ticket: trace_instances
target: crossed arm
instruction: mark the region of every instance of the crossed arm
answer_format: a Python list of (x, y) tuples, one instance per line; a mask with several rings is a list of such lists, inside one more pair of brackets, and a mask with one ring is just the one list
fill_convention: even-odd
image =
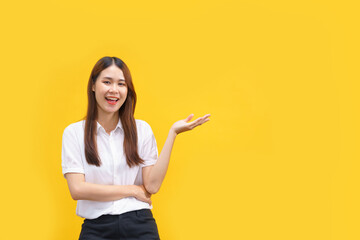
[(74, 200), (81, 200), (104, 201), (112, 201), (121, 199), (127, 197), (134, 197), (141, 201), (148, 202), (151, 206), (151, 194), (147, 192), (144, 186), (132, 185), (112, 185), (98, 184), (90, 183), (85, 181), (85, 175), (81, 173), (66, 173), (65, 175), (71, 195)]
[(65, 176), (67, 180), (71, 196), (75, 200), (111, 201), (118, 200), (127, 197), (134, 197), (141, 201), (148, 202), (151, 206), (151, 194), (154, 194), (158, 192), (167, 172), (171, 153), (174, 143), (176, 137), (179, 133), (190, 130), (210, 120), (209, 118), (210, 114), (208, 114), (193, 121), (188, 123), (193, 116), (191, 113), (187, 118), (174, 123), (171, 128), (163, 148), (155, 165), (144, 167), (142, 169), (143, 185), (140, 186), (136, 185), (106, 185), (90, 183), (85, 181), (85, 175), (81, 173), (66, 173)]

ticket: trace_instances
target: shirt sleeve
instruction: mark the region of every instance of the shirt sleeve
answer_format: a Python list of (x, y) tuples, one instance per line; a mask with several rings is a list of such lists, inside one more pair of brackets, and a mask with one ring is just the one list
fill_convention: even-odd
[(62, 172), (64, 177), (65, 177), (65, 173), (71, 172), (78, 173), (85, 173), (83, 164), (81, 158), (80, 146), (79, 145), (75, 130), (73, 129), (71, 125), (64, 129), (62, 140), (62, 151), (61, 155), (62, 161)]
[(157, 143), (155, 137), (151, 128), (149, 124), (145, 122), (145, 129), (144, 134), (145, 138), (144, 143), (141, 149), (142, 149), (141, 154), (141, 158), (146, 162), (143, 164), (141, 164), (141, 168), (142, 167), (153, 165), (157, 162), (158, 156), (158, 152)]

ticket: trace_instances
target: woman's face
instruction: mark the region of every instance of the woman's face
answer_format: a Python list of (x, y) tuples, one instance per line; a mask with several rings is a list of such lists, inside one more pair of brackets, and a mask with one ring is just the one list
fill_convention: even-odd
[(103, 114), (116, 113), (120, 108), (125, 101), (126, 100), (128, 88), (125, 82), (125, 78), (123, 74), (122, 70), (115, 65), (111, 65), (100, 73), (92, 89), (95, 93), (96, 102), (97, 102), (98, 113)]

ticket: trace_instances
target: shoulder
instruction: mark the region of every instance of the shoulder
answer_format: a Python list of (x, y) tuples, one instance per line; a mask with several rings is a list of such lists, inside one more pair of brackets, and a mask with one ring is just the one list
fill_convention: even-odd
[(146, 121), (139, 119), (135, 119), (135, 120), (137, 127), (150, 127), (150, 126)]
[(72, 123), (65, 127), (64, 131), (63, 132), (64, 136), (66, 134), (71, 134), (69, 135), (76, 134), (83, 132), (85, 125), (85, 120), (82, 120), (77, 122)]
[(150, 125), (146, 121), (138, 119), (135, 119), (137, 128), (138, 129), (138, 133), (145, 135), (147, 135), (152, 134), (152, 129)]

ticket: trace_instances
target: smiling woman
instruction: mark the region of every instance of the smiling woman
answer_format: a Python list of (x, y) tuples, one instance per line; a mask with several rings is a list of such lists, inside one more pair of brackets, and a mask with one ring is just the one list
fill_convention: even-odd
[(67, 181), (72, 198), (77, 201), (76, 214), (84, 219), (79, 239), (121, 239), (125, 237), (133, 239), (160, 239), (156, 222), (152, 214), (151, 195), (158, 192), (166, 174), (174, 141), (178, 134), (192, 129), (208, 121), (210, 113), (191, 122), (192, 114), (187, 117), (174, 123), (170, 129), (168, 137), (159, 156), (155, 137), (149, 124), (143, 120), (135, 119), (134, 114), (136, 103), (136, 95), (129, 69), (123, 61), (115, 57), (103, 57), (95, 65), (91, 73), (88, 84), (88, 105), (87, 114), (84, 120), (70, 124), (64, 130), (62, 142), (62, 172)]
[[(95, 92), (95, 96), (97, 103), (100, 108), (99, 110), (104, 112), (98, 115), (102, 115), (108, 113), (116, 112), (124, 102), (125, 102), (128, 90), (127, 86), (125, 83), (123, 71), (115, 65), (111, 65), (102, 71), (99, 76), (99, 80), (92, 84), (92, 91)], [(119, 78), (119, 80), (113, 80)], [(106, 100), (106, 102), (103, 101)]]

